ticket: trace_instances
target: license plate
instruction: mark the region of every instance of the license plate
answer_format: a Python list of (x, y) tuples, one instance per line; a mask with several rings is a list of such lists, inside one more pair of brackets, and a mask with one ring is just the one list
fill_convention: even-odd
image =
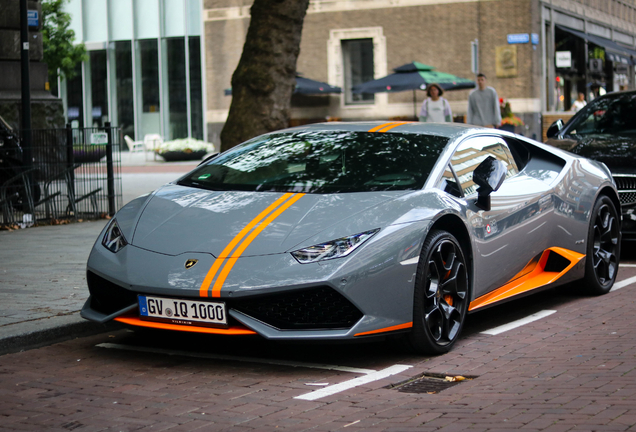
[(158, 321), (183, 325), (198, 325), (218, 327), (227, 325), (227, 319), (226, 315), (225, 304), (221, 302), (193, 301), (189, 300), (168, 298), (138, 295), (140, 319)]

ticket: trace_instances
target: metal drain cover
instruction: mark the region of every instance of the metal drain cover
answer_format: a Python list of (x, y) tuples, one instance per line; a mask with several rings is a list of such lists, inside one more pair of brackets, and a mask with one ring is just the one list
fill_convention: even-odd
[(419, 377), (389, 386), (386, 388), (390, 388), (407, 393), (420, 393), (435, 394), (461, 383), (465, 379), (474, 379), (474, 377), (462, 377), (462, 380), (449, 380), (444, 376), (423, 375)]

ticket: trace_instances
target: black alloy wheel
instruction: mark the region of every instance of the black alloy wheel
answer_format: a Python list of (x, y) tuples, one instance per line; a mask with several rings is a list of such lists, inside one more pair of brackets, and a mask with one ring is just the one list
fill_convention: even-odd
[(445, 231), (434, 230), (430, 233), (425, 242), (421, 253), (417, 271), (414, 297), (413, 328), (409, 336), (410, 345), (417, 353), (434, 354), (440, 354), (448, 352), (457, 340), (461, 331), (467, 312), (469, 299), (468, 292), (469, 288), (467, 266), (463, 251), (456, 238), (451, 234)]
[(590, 294), (599, 295), (609, 292), (613, 285), (617, 275), (620, 257), (621, 235), (618, 214), (612, 201), (606, 196), (601, 196), (596, 202), (591, 217), (588, 238), (585, 277), (585, 287)]

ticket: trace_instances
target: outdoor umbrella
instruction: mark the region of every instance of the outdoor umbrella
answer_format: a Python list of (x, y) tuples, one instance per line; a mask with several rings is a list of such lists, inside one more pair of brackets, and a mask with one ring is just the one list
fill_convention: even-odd
[(453, 90), (468, 89), (474, 88), (476, 82), (447, 73), (436, 71), (434, 67), (417, 62), (412, 62), (394, 69), (394, 73), (381, 78), (353, 86), (352, 93), (368, 93), (391, 92), (397, 92), (409, 90), (413, 90), (414, 110), (416, 104), (415, 89), (425, 90), (428, 84), (437, 83), (443, 90)]
[[(299, 73), (296, 76), (296, 86), (294, 90), (294, 94), (298, 94), (313, 95), (321, 94), (340, 93), (342, 92), (341, 88), (336, 86), (332, 86), (326, 83), (302, 77)], [(233, 94), (232, 93), (232, 88), (223, 90), (226, 96)]]

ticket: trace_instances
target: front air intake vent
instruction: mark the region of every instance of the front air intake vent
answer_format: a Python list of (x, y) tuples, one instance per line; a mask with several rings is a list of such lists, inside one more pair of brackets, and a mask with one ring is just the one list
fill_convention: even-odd
[(274, 327), (282, 330), (301, 329), (326, 329), (351, 328), (363, 315), (355, 306), (339, 293), (330, 287), (319, 287), (308, 289), (262, 296), (252, 299), (241, 300), (235, 299), (228, 303), (229, 307)]
[(87, 271), (87, 281), (91, 298), (91, 308), (98, 312), (108, 315), (112, 314), (133, 304), (137, 303), (137, 294), (105, 279), (90, 271)]

